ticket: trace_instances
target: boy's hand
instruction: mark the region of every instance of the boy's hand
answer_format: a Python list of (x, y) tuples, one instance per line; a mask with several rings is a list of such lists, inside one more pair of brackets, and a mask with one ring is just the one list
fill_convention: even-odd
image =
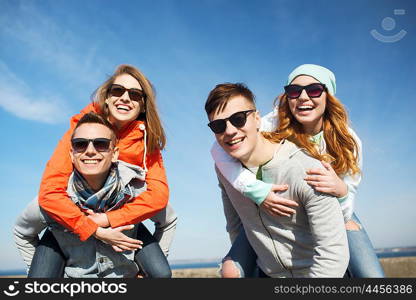
[(268, 213), (273, 216), (285, 216), (289, 217), (296, 212), (294, 209), (290, 208), (290, 206), (295, 207), (299, 206), (296, 202), (279, 196), (276, 192), (280, 192), (284, 191), (288, 189), (288, 185), (272, 185), (272, 189), (267, 196), (260, 206)]

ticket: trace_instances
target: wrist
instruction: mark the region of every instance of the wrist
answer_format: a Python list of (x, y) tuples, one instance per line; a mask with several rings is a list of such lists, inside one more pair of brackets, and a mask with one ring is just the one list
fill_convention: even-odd
[(341, 187), (338, 194), (337, 193), (337, 198), (341, 198), (341, 199), (346, 197), (348, 194), (348, 187), (342, 180)]
[(100, 235), (102, 227), (101, 229), (101, 227), (97, 227), (96, 231), (92, 234), (95, 238), (98, 238), (99, 234)]

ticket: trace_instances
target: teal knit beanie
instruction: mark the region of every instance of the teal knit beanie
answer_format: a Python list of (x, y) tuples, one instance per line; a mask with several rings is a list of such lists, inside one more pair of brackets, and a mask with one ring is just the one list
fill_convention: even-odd
[(287, 84), (289, 84), (297, 77), (301, 75), (307, 75), (313, 77), (321, 83), (325, 84), (328, 90), (331, 95), (335, 95), (336, 91), (336, 82), (334, 73), (328, 69), (324, 67), (318, 65), (310, 64), (303, 64), (296, 68), (289, 74)]

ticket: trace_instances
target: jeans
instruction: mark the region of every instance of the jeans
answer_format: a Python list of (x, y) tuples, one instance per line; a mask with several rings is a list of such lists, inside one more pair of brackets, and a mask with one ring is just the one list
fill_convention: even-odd
[(168, 261), (157, 241), (153, 236), (141, 222), (138, 227), (137, 239), (142, 241), (143, 245), (142, 249), (138, 250), (135, 255), (135, 261), (140, 267), (148, 278), (171, 278), (172, 274)]
[(59, 246), (55, 238), (50, 230), (46, 229), (39, 243), (36, 248), (28, 274), (28, 278), (58, 278), (63, 277), (65, 264), (66, 259)]
[[(373, 248), (372, 244), (365, 230), (354, 213), (352, 219), (361, 229), (356, 231), (352, 230), (347, 230), (347, 236), (349, 245), (350, 259), (346, 275), (345, 277), (366, 278), (379, 277), (384, 277), (384, 271)], [(232, 246), (226, 257), (230, 257), (235, 263), (236, 267), (240, 270), (241, 277), (258, 277), (262, 272), (258, 268), (256, 264), (257, 255), (256, 254), (250, 245), (243, 228), (241, 228), (238, 236), (232, 245)]]
[[(66, 259), (61, 250), (58, 243), (52, 233), (47, 229), (42, 237), (40, 242), (36, 249), (28, 275), (29, 278), (56, 278), (63, 277), (64, 273), (64, 268)], [(169, 264), (166, 257), (162, 251), (158, 243), (153, 236), (141, 222), (137, 229), (137, 238), (143, 242), (142, 249), (138, 250), (135, 255), (135, 261), (140, 267), (147, 277), (156, 278), (170, 278), (172, 274)]]
[(350, 256), (350, 260), (347, 271), (351, 277), (358, 278), (380, 278), (385, 277), (384, 271), (374, 250), (371, 242), (365, 230), (361, 224), (359, 220), (355, 214), (353, 214), (351, 219), (360, 227), (360, 230), (347, 230), (347, 235), (349, 246)]
[(241, 226), (239, 233), (237, 237), (233, 243), (231, 248), (225, 258), (231, 258), (235, 264), (240, 273), (240, 277), (248, 278), (253, 277), (258, 277), (258, 268), (256, 262), (257, 256), (250, 244), (245, 233), (243, 226)]

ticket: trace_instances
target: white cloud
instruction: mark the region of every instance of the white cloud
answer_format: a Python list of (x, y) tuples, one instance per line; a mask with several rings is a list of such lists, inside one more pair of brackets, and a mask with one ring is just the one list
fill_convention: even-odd
[(43, 13), (32, 4), (27, 2), (20, 2), (17, 8), (0, 20), (0, 33), (13, 40), (18, 42), (20, 48), (24, 49), (26, 60), (39, 62), (63, 76), (71, 79), (79, 84), (91, 84), (95, 85), (102, 80), (103, 71), (100, 66), (104, 63), (97, 58), (97, 42), (87, 41), (80, 36), (76, 34), (69, 28), (64, 27), (56, 22), (52, 17)]
[[(74, 34), (70, 28), (65, 27), (50, 16), (42, 12), (33, 4), (26, 2), (19, 2), (0, 18), (0, 34), (14, 42), (17, 52), (24, 51), (25, 56), (18, 59), (27, 61), (32, 65), (39, 65), (50, 76), (56, 74), (60, 81), (66, 81), (66, 85), (71, 87), (75, 92), (84, 89), (89, 89), (101, 82), (104, 72), (101, 67), (105, 65), (97, 55), (97, 45), (92, 42), (87, 42), (78, 35)], [(0, 90), (1, 94), (0, 105), (4, 110), (20, 118), (52, 124), (67, 121), (71, 111), (70, 106), (71, 102), (65, 101), (69, 95), (62, 96), (58, 94), (53, 94), (47, 90), (40, 90), (34, 84), (30, 78), (23, 80), (18, 71), (14, 69), (17, 63), (2, 61), (0, 58)], [(57, 85), (62, 84), (58, 80)]]
[(38, 121), (46, 123), (59, 123), (68, 120), (70, 110), (68, 108), (64, 101), (57, 96), (40, 95), (36, 98), (28, 95), (36, 95), (40, 94), (34, 91), (22, 80), (8, 68), (6, 64), (0, 61), (0, 91), (1, 95), (0, 100), (0, 106), (6, 111), (23, 119)]

